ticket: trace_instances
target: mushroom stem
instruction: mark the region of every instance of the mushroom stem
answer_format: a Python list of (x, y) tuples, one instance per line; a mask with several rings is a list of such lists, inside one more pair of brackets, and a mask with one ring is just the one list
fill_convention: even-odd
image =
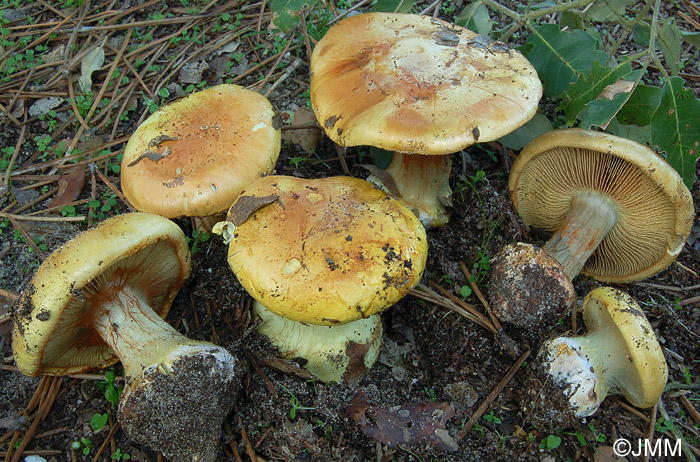
[(526, 412), (535, 423), (548, 427), (574, 426), (577, 419), (593, 415), (608, 394), (621, 394), (634, 406), (644, 408), (653, 406), (661, 396), (667, 380), (668, 372), (663, 353), (650, 324), (636, 302), (627, 294), (611, 287), (600, 287), (591, 291), (584, 299), (582, 313), (588, 332), (583, 336), (555, 338), (544, 343), (535, 362), (535, 375), (527, 379), (530, 383), (524, 387), (527, 391), (527, 396), (523, 401)]
[(592, 416), (609, 392), (606, 380), (606, 372), (610, 371), (622, 374), (632, 374), (634, 367), (627, 366), (627, 355), (618, 355), (625, 361), (616, 361), (612, 365), (610, 352), (624, 352), (626, 348), (622, 341), (614, 335), (606, 335), (607, 329), (578, 337), (559, 337), (544, 343), (541, 353), (545, 359), (544, 363), (549, 365), (549, 373), (554, 380), (562, 389), (566, 390), (565, 395), (569, 397), (569, 402), (574, 413), (578, 417)]
[(451, 166), (451, 155), (443, 155), (406, 154), (398, 152), (394, 152), (392, 160), (385, 172), (393, 179), (393, 186), (384, 183), (376, 177), (372, 177), (369, 181), (376, 183), (389, 192), (395, 195), (408, 207), (413, 211), (426, 228), (431, 228), (443, 226), (448, 222), (449, 215), (445, 207), (452, 205), (449, 181)]
[(121, 287), (113, 283), (98, 294), (99, 302), (94, 302), (92, 327), (116, 354), (124, 367), (126, 376), (134, 377), (140, 374), (146, 367), (163, 362), (169, 353), (181, 346), (204, 343), (189, 339), (181, 334), (155, 313), (142, 296), (127, 285)]
[(382, 325), (380, 315), (376, 314), (349, 323), (337, 325), (320, 325), (306, 324), (282, 317), (268, 310), (263, 304), (256, 300), (253, 307), (253, 312), (261, 321), (258, 331), (267, 338), (278, 350), (281, 356), (288, 359), (299, 358), (303, 360), (303, 367), (324, 382), (346, 383), (354, 386), (372, 367), (378, 358), (382, 344)]
[(586, 262), (615, 224), (617, 220), (617, 211), (614, 201), (600, 193), (590, 191), (578, 194), (572, 198), (570, 209), (564, 221), (543, 248), (550, 255), (562, 265), (568, 277), (572, 279), (580, 272)]
[(91, 325), (121, 360), (128, 380), (119, 404), (118, 419), (132, 439), (160, 451), (173, 460), (193, 462), (212, 462), (217, 460), (216, 445), (222, 421), (233, 405), (240, 382), (235, 359), (225, 348), (206, 342), (192, 340), (182, 335), (156, 314), (138, 291), (122, 283), (111, 283), (92, 298), (94, 318)]

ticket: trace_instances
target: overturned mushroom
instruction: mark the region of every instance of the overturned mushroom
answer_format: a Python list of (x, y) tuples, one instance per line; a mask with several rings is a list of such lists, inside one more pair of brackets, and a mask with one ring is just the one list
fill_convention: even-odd
[(17, 367), (27, 375), (49, 374), (64, 375), (96, 369), (121, 361), (128, 380), (118, 408), (118, 418), (122, 426), (133, 439), (176, 460), (189, 461), (214, 461), (221, 423), (233, 405), (240, 382), (236, 359), (222, 347), (184, 337), (164, 320), (176, 294), (190, 273), (189, 252), (184, 234), (174, 223), (160, 216), (142, 213), (133, 213), (116, 216), (79, 235), (51, 254), (42, 264), (21, 296), (15, 316), (13, 351)]
[(533, 423), (544, 428), (556, 428), (575, 427), (580, 420), (595, 413), (608, 394), (621, 394), (634, 406), (644, 408), (652, 407), (659, 399), (666, 384), (668, 373), (665, 358), (651, 326), (639, 306), (628, 294), (610, 287), (601, 287), (591, 291), (584, 300), (583, 315), (588, 331), (584, 336), (572, 337), (559, 337), (544, 343), (538, 355), (535, 377), (531, 377), (523, 404), (525, 412)]
[[(579, 273), (592, 276), (599, 281), (621, 283), (644, 279), (662, 270), (672, 263), (683, 248), (691, 227), (694, 211), (691, 197), (679, 174), (651, 149), (630, 140), (599, 132), (579, 129), (563, 129), (549, 132), (535, 139), (526, 146), (515, 161), (509, 177), (509, 189), (513, 203), (526, 226), (535, 231), (553, 233), (542, 249), (528, 244), (517, 244), (506, 248), (495, 259), (489, 283), (489, 294), (494, 311), (502, 319), (524, 328), (532, 328), (548, 317), (553, 318), (566, 312), (574, 298), (571, 280)], [(542, 289), (538, 268), (544, 267), (539, 261), (546, 262), (553, 282)], [(560, 300), (562, 304), (541, 302), (545, 297)]]
[(261, 94), (236, 85), (222, 84), (195, 93), (162, 107), (143, 122), (136, 130), (127, 143), (121, 165), (121, 184), (125, 195), (137, 210), (161, 215), (170, 218), (183, 217), (211, 217), (226, 211), (244, 187), (273, 170), (280, 151), (281, 132), (273, 126), (274, 110), (270, 102)]
[(446, 205), (452, 204), (449, 183), (451, 154), (475, 143), (494, 140), (511, 132), (534, 116), (542, 91), (535, 69), (521, 54), (502, 43), (474, 33), (467, 29), (429, 16), (397, 13), (365, 13), (346, 18), (331, 28), (315, 47), (311, 59), (311, 101), (316, 116), (330, 138), (341, 146), (370, 145), (395, 152), (389, 168), (370, 177), (413, 209), (426, 227), (443, 226), (448, 220)]
[[(376, 315), (395, 303), (421, 280), (427, 257), (426, 232), (413, 213), (399, 202), (363, 180), (347, 177), (335, 177), (311, 180), (282, 176), (268, 176), (248, 186), (229, 210), (228, 222), (218, 223), (213, 232), (222, 232), (229, 240), (228, 260), (232, 270), (248, 293), (260, 303), (255, 306), (259, 313), (264, 307), (270, 314), (259, 314), (268, 332), (279, 331), (281, 335), (267, 334), (287, 357), (300, 356), (308, 369), (325, 381), (356, 381), (375, 361), (381, 340), (381, 325)], [(318, 343), (314, 333), (321, 332), (336, 339), (341, 345), (337, 354), (313, 353), (307, 342)], [(273, 320), (272, 316), (279, 316), (298, 323), (316, 325), (303, 327), (268, 327), (285, 321)]]

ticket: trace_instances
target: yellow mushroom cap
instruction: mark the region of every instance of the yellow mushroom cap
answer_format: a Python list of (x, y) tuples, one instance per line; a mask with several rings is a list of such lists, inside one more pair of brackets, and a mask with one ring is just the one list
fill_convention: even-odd
[[(297, 321), (323, 325), (337, 325), (368, 317), (384, 310), (396, 302), (420, 281), (427, 259), (427, 242), (424, 228), (413, 213), (398, 201), (363, 180), (349, 177), (334, 177), (312, 180), (283, 176), (267, 176), (248, 186), (229, 210), (229, 220), (235, 223), (228, 251), (228, 261), (233, 272), (250, 295), (275, 314)], [(236, 220), (246, 203), (251, 204), (242, 219)]]
[(518, 128), (535, 114), (543, 90), (534, 67), (518, 52), (501, 43), (458, 26), (429, 16), (397, 13), (365, 13), (344, 19), (330, 29), (315, 47), (311, 59), (311, 99), (314, 112), (330, 138), (342, 146), (370, 145), (401, 152), (441, 155), (458, 151), (478, 141), (494, 140)]
[(168, 219), (155, 215), (143, 213), (128, 213), (105, 220), (96, 227), (81, 233), (48, 256), (38, 269), (19, 299), (13, 334), (13, 352), (17, 367), (26, 375), (77, 373), (101, 368), (119, 361), (114, 353), (89, 326), (91, 319), (90, 309), (92, 300), (99, 302), (100, 288), (111, 283), (126, 284), (143, 295), (155, 312), (162, 317), (166, 316), (176, 294), (190, 274), (190, 256), (185, 237), (181, 229)]
[(173, 218), (183, 216), (207, 217), (227, 210), (244, 187), (273, 170), (280, 151), (282, 133), (273, 126), (274, 110), (270, 102), (258, 93), (236, 85), (222, 84), (193, 94), (160, 108), (140, 125), (127, 143), (121, 166), (121, 183), (124, 194), (137, 210)]
[(591, 192), (603, 194), (613, 202), (617, 215), (616, 223), (587, 261), (581, 272), (606, 282), (628, 282), (646, 278), (665, 268), (673, 262), (685, 244), (691, 226), (694, 213), (691, 195), (678, 173), (662, 158), (649, 148), (630, 140), (599, 132), (574, 128), (550, 131), (531, 141), (521, 152), (512, 167), (509, 179), (509, 189), (512, 200), (525, 225), (555, 233), (565, 219), (573, 198), (578, 194)]
[[(607, 357), (601, 357), (596, 361), (599, 367), (611, 370), (595, 371), (598, 376), (605, 380), (610, 394), (620, 393), (633, 405), (642, 408), (652, 407), (659, 399), (667, 382), (668, 372), (665, 358), (653, 330), (646, 317), (632, 297), (617, 289), (609, 287), (600, 287), (588, 293), (583, 302), (583, 317), (589, 332), (586, 336), (600, 332), (607, 331), (610, 337), (614, 331), (619, 339), (617, 343), (606, 345), (599, 343), (590, 346), (600, 357), (604, 351)], [(620, 345), (621, 349), (611, 347)]]

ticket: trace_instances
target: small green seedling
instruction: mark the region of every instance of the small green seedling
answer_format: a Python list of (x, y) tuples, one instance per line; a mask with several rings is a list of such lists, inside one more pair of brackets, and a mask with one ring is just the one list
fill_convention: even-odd
[(105, 380), (97, 382), (97, 386), (105, 392), (105, 397), (111, 404), (113, 408), (118, 405), (122, 389), (116, 387), (115, 384), (116, 373), (112, 370), (108, 370), (105, 374)]
[(107, 423), (109, 415), (108, 413), (103, 414), (95, 413), (92, 417), (89, 423), (92, 430), (96, 432), (103, 428)]
[(187, 239), (189, 244), (191, 244), (191, 254), (194, 255), (199, 251), (200, 245), (207, 242), (211, 239), (211, 235), (208, 232), (195, 229), (192, 232), (192, 237)]
[(561, 436), (551, 434), (544, 438), (539, 443), (538, 447), (542, 450), (546, 449), (551, 451), (559, 447), (561, 443)]
[(93, 443), (89, 438), (81, 437), (79, 441), (73, 441), (71, 445), (72, 449), (76, 451), (82, 450), (83, 455), (89, 455), (93, 447)]
[(502, 423), (502, 421), (499, 417), (495, 416), (493, 411), (490, 411), (489, 413), (482, 416), (483, 419), (493, 424), (497, 425)]
[(589, 430), (592, 432), (594, 439), (596, 443), (602, 443), (606, 442), (607, 438), (605, 434), (597, 432), (593, 424), (591, 422), (588, 426)]
[(298, 398), (288, 389), (282, 385), (281, 385), (284, 390), (288, 392), (291, 396), (290, 401), (291, 406), (290, 409), (290, 419), (293, 420), (295, 419), (297, 411), (302, 410), (312, 410), (316, 408), (312, 407), (307, 407), (301, 406)]
[(473, 291), (470, 285), (463, 285), (460, 289), (459, 291), (460, 295), (463, 299), (465, 299), (471, 295)]
[(111, 458), (116, 460), (118, 461), (127, 460), (131, 459), (131, 456), (127, 453), (122, 452), (120, 448), (117, 448), (115, 452), (111, 455)]

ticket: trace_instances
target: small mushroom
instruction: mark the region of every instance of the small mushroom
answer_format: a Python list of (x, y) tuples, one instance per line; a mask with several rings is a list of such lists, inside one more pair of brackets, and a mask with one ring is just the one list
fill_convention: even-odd
[(222, 421), (233, 405), (240, 381), (236, 359), (222, 347), (184, 337), (164, 320), (176, 294), (190, 274), (189, 252), (183, 231), (166, 218), (146, 213), (130, 213), (107, 219), (94, 228), (80, 234), (50, 255), (42, 264), (20, 297), (14, 318), (13, 349), (15, 362), (20, 371), (31, 376), (46, 374), (64, 375), (102, 368), (121, 360), (128, 380), (118, 408), (118, 418), (122, 426), (133, 439), (176, 460), (189, 461), (214, 461)]
[(584, 299), (583, 316), (588, 331), (584, 336), (555, 338), (544, 343), (538, 355), (535, 368), (537, 373), (528, 380), (526, 396), (523, 405), (526, 414), (534, 424), (543, 428), (558, 428), (575, 427), (584, 418), (594, 414), (607, 395), (621, 394), (633, 405), (640, 408), (649, 408), (658, 401), (666, 384), (668, 373), (665, 358), (652, 328), (640, 307), (628, 294), (610, 287), (600, 287), (591, 291)]
[[(121, 165), (121, 183), (124, 194), (137, 210), (156, 214), (171, 218), (184, 217), (211, 217), (225, 212), (246, 185), (273, 171), (280, 151), (281, 133), (273, 124), (274, 110), (270, 102), (257, 92), (234, 85), (222, 84), (195, 93), (162, 107), (145, 120), (136, 130), (127, 143)], [(211, 222), (219, 221), (213, 217)]]
[[(489, 294), (493, 308), (498, 317), (519, 327), (531, 329), (547, 319), (553, 319), (564, 314), (575, 297), (571, 280), (580, 273), (604, 282), (624, 283), (646, 278), (662, 270), (672, 263), (683, 248), (691, 226), (694, 212), (691, 195), (678, 173), (654, 151), (633, 141), (600, 132), (578, 129), (563, 129), (549, 132), (536, 138), (525, 147), (513, 164), (509, 179), (509, 191), (514, 205), (526, 226), (533, 230), (553, 234), (542, 248), (527, 244), (518, 244), (508, 247), (495, 257), (489, 283)], [(558, 275), (545, 287), (538, 281), (540, 261), (546, 261), (551, 273)], [(546, 298), (562, 300), (562, 305), (541, 303)]]
[(477, 34), (465, 28), (428, 16), (409, 14), (371, 12), (346, 18), (334, 25), (318, 43), (311, 56), (311, 103), (317, 118), (329, 137), (341, 146), (371, 145), (394, 152), (393, 160), (384, 173), (369, 178), (398, 197), (416, 213), (427, 228), (441, 226), (448, 222), (447, 206), (452, 203), (449, 183), (451, 155), (477, 142), (491, 141), (510, 133), (533, 117), (542, 94), (542, 87), (534, 68), (521, 54), (502, 43)]
[[(415, 215), (402, 204), (363, 180), (349, 177), (334, 177), (312, 180), (283, 176), (267, 176), (248, 186), (229, 210), (228, 221), (217, 224), (213, 230), (230, 238), (228, 254), (229, 265), (244, 288), (258, 302), (256, 310), (263, 321), (261, 329), (286, 357), (303, 357), (307, 369), (324, 381), (353, 382), (371, 367), (376, 358), (381, 339), (381, 323), (376, 315), (395, 303), (420, 281), (428, 257), (425, 231)], [(328, 346), (319, 345), (318, 332), (337, 339), (337, 354), (328, 354)], [(273, 321), (275, 315), (301, 324), (297, 327), (273, 327), (286, 321)], [(272, 314), (265, 314), (262, 307)]]

